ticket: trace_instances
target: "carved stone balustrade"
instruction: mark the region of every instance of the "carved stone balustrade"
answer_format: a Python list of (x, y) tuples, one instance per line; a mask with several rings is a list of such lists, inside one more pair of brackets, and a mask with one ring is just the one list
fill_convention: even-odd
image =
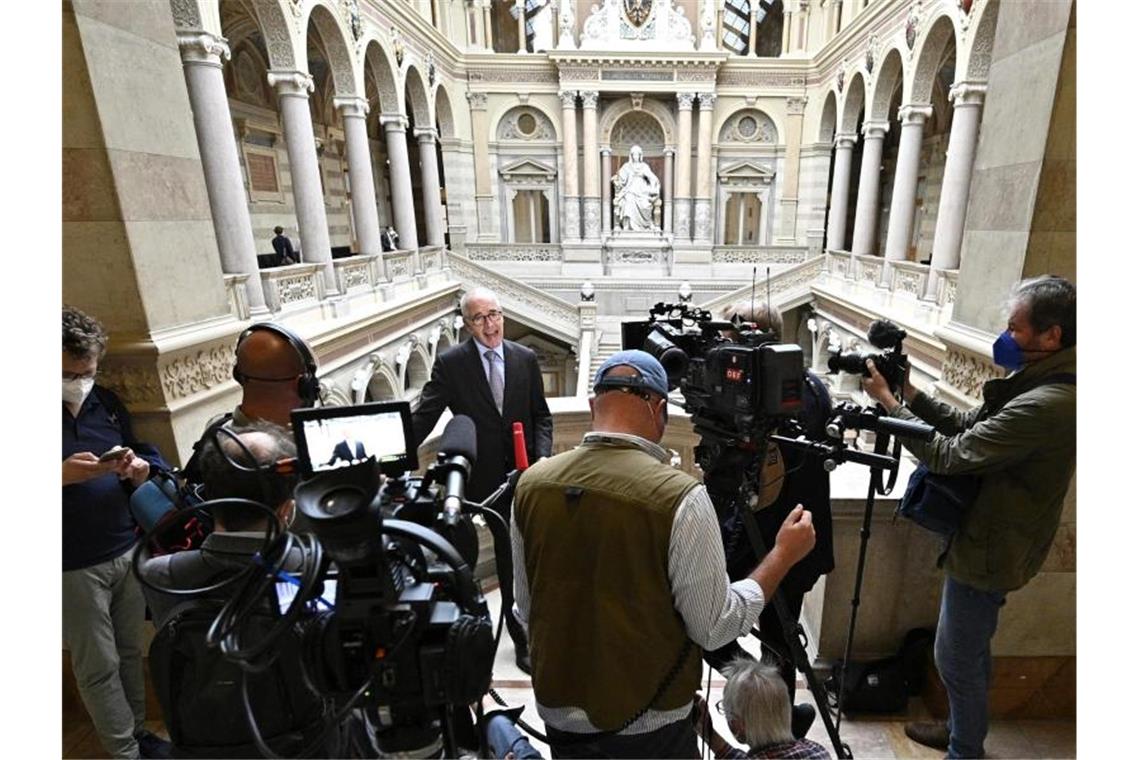
[(561, 245), (557, 243), (469, 243), (466, 247), (465, 257), (473, 261), (547, 262), (560, 262), (562, 258)]
[[(783, 311), (810, 300), (812, 284), (824, 270), (824, 256), (816, 256), (773, 275), (768, 283), (757, 283), (757, 293), (766, 298), (770, 292), (774, 308)], [(751, 283), (744, 287), (731, 291), (702, 304), (700, 308), (708, 310), (716, 316), (723, 307), (751, 297), (753, 287)]]
[(778, 264), (800, 264), (807, 260), (811, 255), (807, 247), (799, 246), (766, 246), (760, 247), (749, 245), (714, 245), (712, 259), (713, 263)]
[(405, 249), (385, 253), (382, 257), (387, 281), (392, 282), (399, 282), (412, 279), (416, 272), (416, 250), (410, 249)]
[(345, 294), (366, 290), (376, 289), (383, 281), (380, 254), (363, 254), (334, 260), (333, 264), (336, 282), (340, 293)]
[(244, 321), (250, 318), (250, 308), (247, 295), (246, 284), (251, 275), (248, 273), (224, 274), (224, 280), (227, 297), (230, 307), (230, 313), (238, 320)]
[(905, 261), (894, 261), (888, 263), (888, 286), (892, 293), (920, 298), (925, 291), (930, 269), (928, 265)]
[(309, 306), (317, 306), (327, 297), (322, 273), (325, 265), (317, 263), (290, 265), (259, 271), (266, 298), (267, 305), (272, 312), (299, 310)]

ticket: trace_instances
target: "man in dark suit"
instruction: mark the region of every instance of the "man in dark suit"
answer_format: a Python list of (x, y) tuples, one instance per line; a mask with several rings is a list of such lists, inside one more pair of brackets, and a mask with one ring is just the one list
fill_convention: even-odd
[(284, 228), (280, 226), (274, 227), (275, 236), (272, 240), (272, 245), (276, 253), (280, 256), (282, 265), (299, 263), (299, 257), (294, 250), (293, 246), (290, 239), (284, 235)]
[(327, 464), (331, 465), (335, 464), (339, 459), (349, 463), (365, 459), (367, 455), (363, 443), (353, 437), (350, 430), (345, 429), (342, 433), (342, 440), (335, 445), (332, 456)]
[[(541, 374), (535, 353), (524, 346), (503, 339), (503, 315), (497, 295), (485, 288), (476, 288), (464, 294), (460, 306), (464, 323), (472, 338), (443, 352), (435, 361), (431, 375), (413, 412), (414, 445), (419, 446), (435, 426), (444, 408), (471, 418), (476, 426), (477, 458), (466, 486), (468, 500), (481, 501), (495, 491), (514, 467), (512, 423), (522, 422), (528, 458), (531, 463), (551, 454), (553, 421), (545, 399)], [(515, 643), (518, 663), (528, 669), (525, 632), (510, 612), (506, 616), (508, 631)], [(509, 525), (510, 503), (493, 505)], [(510, 580), (500, 577), (501, 588), (510, 589)]]

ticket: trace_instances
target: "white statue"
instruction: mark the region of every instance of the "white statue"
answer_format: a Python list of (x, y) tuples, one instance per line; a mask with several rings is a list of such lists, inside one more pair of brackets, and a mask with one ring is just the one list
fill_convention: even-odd
[(655, 220), (655, 211), (660, 202), (660, 182), (651, 169), (643, 160), (643, 153), (640, 145), (631, 146), (629, 159), (612, 179), (614, 189), (613, 208), (615, 228), (624, 230), (641, 231), (652, 231), (660, 228)]

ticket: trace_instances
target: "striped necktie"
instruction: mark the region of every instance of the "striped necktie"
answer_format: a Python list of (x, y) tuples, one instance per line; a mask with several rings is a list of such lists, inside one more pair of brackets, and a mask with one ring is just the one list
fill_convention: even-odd
[(489, 365), (489, 383), (493, 399), (498, 410), (501, 414), (503, 410), (503, 401), (504, 381), (502, 368), (497, 355), (493, 350), (487, 350), (485, 354), (486, 359)]

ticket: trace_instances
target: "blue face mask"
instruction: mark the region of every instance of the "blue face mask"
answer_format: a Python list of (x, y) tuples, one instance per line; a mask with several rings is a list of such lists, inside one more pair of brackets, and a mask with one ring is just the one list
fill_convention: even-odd
[(992, 345), (993, 360), (997, 365), (1009, 370), (1016, 370), (1021, 368), (1025, 362), (1023, 353), (1021, 348), (1008, 331), (999, 335)]

